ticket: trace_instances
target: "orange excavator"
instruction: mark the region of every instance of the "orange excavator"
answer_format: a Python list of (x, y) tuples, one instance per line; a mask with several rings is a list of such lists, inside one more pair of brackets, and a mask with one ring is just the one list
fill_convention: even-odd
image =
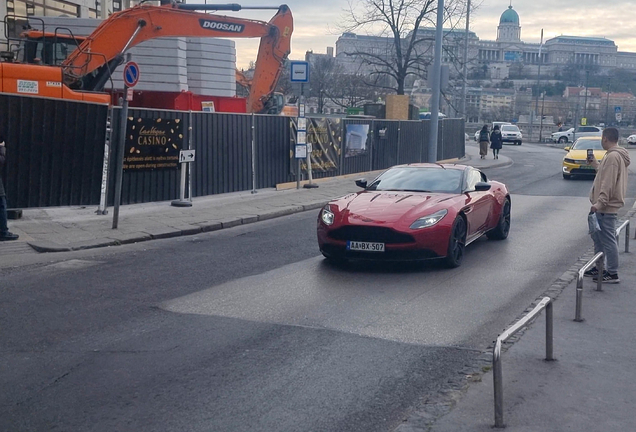
[[(272, 9), (268, 8), (244, 8), (237, 4), (217, 5), (175, 3), (169, 0), (163, 0), (164, 4), (157, 6), (142, 4), (114, 14), (100, 24), (90, 35), (79, 40), (71, 35), (54, 33), (32, 29), (22, 35), (24, 45), (22, 58), (2, 52), (4, 62), (0, 62), (0, 92), (109, 103), (112, 96), (102, 93), (114, 70), (124, 62), (126, 50), (144, 41), (161, 37), (194, 37), (261, 38), (254, 75), (252, 79), (247, 104), (248, 112), (261, 113), (276, 110), (272, 105), (280, 103), (272, 96), (285, 61), (291, 50), (291, 35), (293, 31), (293, 20), (291, 12), (286, 5), (279, 6), (275, 15), (267, 22), (196, 12), (213, 10)], [(42, 40), (41, 57), (37, 57), (37, 49), (29, 48), (37, 45)], [(72, 53), (65, 57), (64, 49)]]

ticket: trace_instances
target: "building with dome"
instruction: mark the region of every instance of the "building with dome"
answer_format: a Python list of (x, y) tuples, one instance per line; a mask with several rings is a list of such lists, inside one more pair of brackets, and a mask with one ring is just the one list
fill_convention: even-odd
[[(469, 69), (482, 72), (482, 78), (506, 79), (511, 75), (511, 69), (523, 70), (526, 75), (536, 75), (540, 63), (542, 68), (542, 74), (550, 74), (567, 65), (595, 65), (601, 70), (605, 69), (620, 68), (636, 70), (636, 53), (620, 52), (614, 41), (600, 37), (588, 37), (561, 35), (544, 41), (543, 46), (538, 43), (527, 43), (522, 41), (520, 16), (511, 4), (500, 16), (496, 40), (481, 40), (473, 31), (469, 32), (469, 46), (468, 53)], [(391, 38), (358, 35), (352, 32), (341, 34), (336, 43), (336, 58), (340, 59), (348, 71), (362, 73), (368, 72), (368, 68), (357, 53), (368, 52), (374, 55), (386, 55), (389, 59), (392, 48)], [(465, 29), (444, 29), (444, 48), (443, 63), (449, 65), (453, 75), (453, 62), (456, 66), (463, 55)], [(417, 51), (422, 52), (432, 60), (435, 40), (435, 27), (418, 29), (418, 36), (425, 41), (418, 45)]]

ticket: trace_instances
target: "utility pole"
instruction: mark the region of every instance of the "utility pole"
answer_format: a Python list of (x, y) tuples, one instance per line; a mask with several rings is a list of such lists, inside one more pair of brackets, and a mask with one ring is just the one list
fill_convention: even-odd
[(542, 55), (543, 33), (543, 29), (541, 29), (541, 36), (539, 49), (538, 60), (539, 61), (538, 66), (537, 85), (535, 103), (535, 108), (533, 112), (531, 109), (530, 124), (530, 136), (532, 139), (533, 131), (534, 133), (533, 126), (534, 116), (538, 111), (538, 103), (540, 87), (540, 77), (542, 61)]
[(584, 112), (583, 118), (585, 118), (587, 123), (587, 106), (588, 90), (589, 70), (590, 69), (586, 69), (586, 73), (585, 90), (584, 110)]
[(444, 0), (438, 0), (437, 11), (437, 16), (435, 45), (433, 75), (433, 81), (431, 103), (431, 123), (429, 138), (428, 154), (427, 162), (432, 163), (437, 162), (438, 123), (439, 117), (439, 113), (441, 78), (441, 65), (442, 45), (443, 33), (444, 11)]
[(607, 100), (606, 104), (605, 123), (605, 127), (607, 127), (609, 126), (608, 115), (609, 103), (611, 88), (611, 77), (609, 77), (608, 80)]
[(461, 96), (462, 98), (460, 107), (461, 113), (467, 123), (468, 119), (466, 108), (467, 86), (467, 68), (468, 50), (469, 28), (470, 11), (471, 5), (471, 0), (467, 0), (466, 21), (465, 35), (464, 42), (463, 65), (463, 71), (462, 73), (463, 79)]

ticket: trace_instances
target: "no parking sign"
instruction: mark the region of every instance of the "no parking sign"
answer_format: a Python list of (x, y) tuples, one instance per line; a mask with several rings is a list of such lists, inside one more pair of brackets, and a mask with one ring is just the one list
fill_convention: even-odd
[(134, 87), (138, 83), (140, 75), (140, 69), (137, 63), (133, 62), (128, 62), (125, 66), (123, 75), (124, 81), (127, 87)]

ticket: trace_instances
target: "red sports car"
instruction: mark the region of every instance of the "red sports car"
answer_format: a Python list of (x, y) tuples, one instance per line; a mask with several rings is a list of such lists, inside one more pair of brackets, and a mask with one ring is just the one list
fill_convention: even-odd
[(356, 180), (356, 184), (365, 189), (329, 202), (319, 213), (317, 232), (319, 247), (325, 257), (334, 261), (345, 261), (351, 259), (374, 260), (411, 260), (444, 259), (449, 267), (456, 267), (461, 264), (464, 254), (465, 246), (486, 234), (489, 239), (503, 240), (507, 238), (510, 226), (511, 199), (506, 186), (500, 182), (489, 181), (484, 173), (470, 166), (447, 164), (410, 164), (393, 167), (384, 172), (369, 184), (364, 179)]

